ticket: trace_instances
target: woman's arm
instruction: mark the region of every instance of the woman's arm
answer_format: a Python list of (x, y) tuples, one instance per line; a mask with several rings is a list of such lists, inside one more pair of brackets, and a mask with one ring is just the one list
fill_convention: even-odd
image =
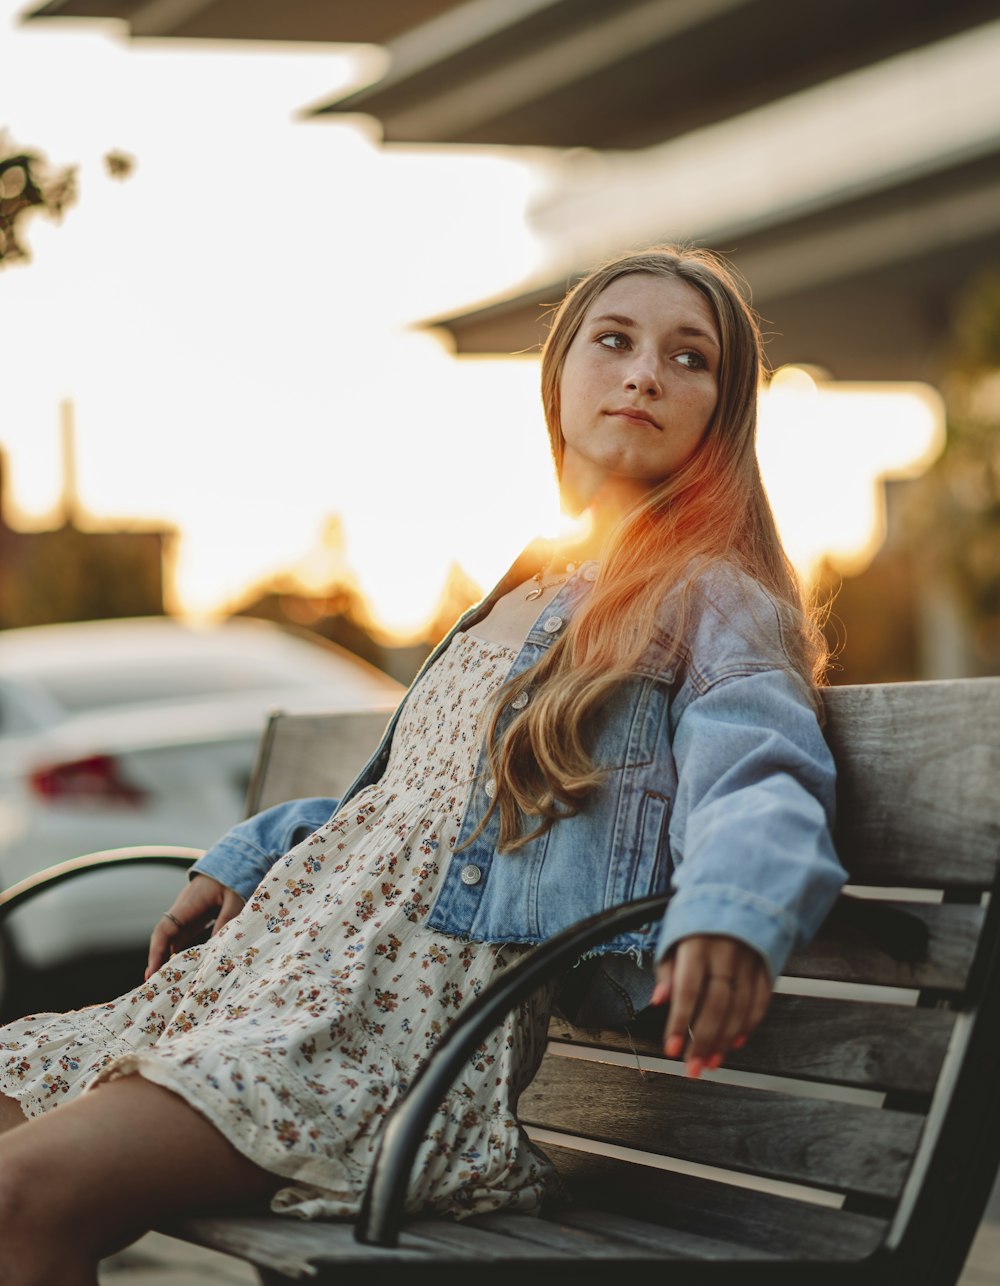
[(732, 674), (700, 689), (690, 684), (680, 698), (673, 742), (679, 784), (670, 826), (675, 892), (661, 928), (656, 955), (659, 962), (655, 1003), (671, 1003), (664, 1043), (674, 1057), (686, 1043), (690, 1071), (718, 1064), (735, 1039), (746, 1038), (764, 1015), (773, 985), (791, 950), (810, 940), (833, 903), (846, 876), (834, 850), (831, 835), (834, 805), (835, 769), (804, 682), (787, 669), (761, 669)]

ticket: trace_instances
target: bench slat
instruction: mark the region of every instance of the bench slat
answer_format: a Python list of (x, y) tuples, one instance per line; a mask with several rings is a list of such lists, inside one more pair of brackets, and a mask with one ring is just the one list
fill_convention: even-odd
[(913, 963), (897, 961), (875, 944), (841, 926), (824, 926), (810, 945), (790, 957), (785, 970), (787, 975), (843, 982), (864, 983), (896, 987), (960, 992), (964, 987), (985, 913), (980, 905), (885, 902), (920, 918), (928, 926), (929, 938), (926, 960)]
[[(954, 1015), (947, 1011), (779, 994), (774, 995), (766, 1018), (743, 1051), (729, 1051), (725, 1065), (730, 1068), (875, 1090), (929, 1095), (934, 1087), (954, 1023)], [(557, 1016), (550, 1021), (549, 1039), (594, 1048), (662, 1058), (663, 1012), (647, 1010), (628, 1031), (579, 1029)]]
[(315, 1222), (269, 1216), (237, 1216), (191, 1217), (159, 1226), (157, 1230), (190, 1242), (239, 1257), (295, 1280), (314, 1277), (313, 1264), (325, 1258), (342, 1257), (345, 1263), (366, 1261), (371, 1264), (408, 1266), (427, 1262), (429, 1244), (407, 1229), (401, 1234), (399, 1248), (364, 1247), (355, 1242), (352, 1227), (349, 1223)]
[(562, 1176), (582, 1216), (589, 1207), (617, 1212), (664, 1226), (677, 1227), (714, 1240), (729, 1241), (782, 1256), (832, 1260), (863, 1259), (882, 1242), (887, 1224), (883, 1219), (846, 1210), (835, 1209), (686, 1174), (671, 1172), (548, 1143), (543, 1148)]
[[(414, 1226), (422, 1237), (451, 1253), (479, 1260), (537, 1260), (541, 1254), (548, 1258), (571, 1261), (582, 1252), (580, 1243), (556, 1236), (541, 1242), (512, 1235), (477, 1220), (457, 1223), (449, 1219), (421, 1220)], [(643, 1247), (634, 1248), (618, 1246), (618, 1254), (630, 1258), (642, 1257)], [(528, 1216), (508, 1215), (505, 1222), (517, 1224), (528, 1221)]]
[(867, 1196), (897, 1197), (919, 1137), (922, 1118), (914, 1114), (807, 1098), (719, 1083), (702, 1084), (683, 1077), (549, 1055), (520, 1099), (519, 1116), (528, 1125), (703, 1163)]
[(762, 1249), (745, 1247), (676, 1229), (669, 1229), (591, 1208), (582, 1211), (572, 1207), (553, 1218), (540, 1219), (506, 1214), (488, 1216), (471, 1221), (479, 1228), (489, 1228), (509, 1239), (564, 1250), (573, 1255), (589, 1258), (630, 1258), (648, 1260), (650, 1252), (663, 1259), (734, 1260), (766, 1260), (775, 1257)]
[(390, 716), (390, 711), (373, 712), (366, 711), (334, 714), (283, 715), (272, 718), (264, 735), (248, 793), (247, 815), (288, 800), (312, 796), (340, 796), (350, 784), (377, 746)]
[[(855, 883), (891, 886), (990, 888), (1000, 850), (1000, 825), (995, 808), (996, 784), (1000, 777), (1000, 755), (994, 732), (1000, 724), (1000, 683), (985, 679), (830, 688), (823, 693), (828, 718), (826, 734), (838, 764), (838, 811), (837, 848)], [(956, 743), (956, 728), (962, 728), (963, 744)]]
[(503, 1212), (476, 1217), (469, 1222), (478, 1229), (482, 1229), (537, 1245), (550, 1246), (573, 1256), (595, 1259), (621, 1258), (625, 1256), (640, 1259), (645, 1257), (641, 1244), (630, 1249), (617, 1239), (601, 1235), (585, 1224), (581, 1226), (573, 1223), (561, 1212), (551, 1218), (522, 1217)]

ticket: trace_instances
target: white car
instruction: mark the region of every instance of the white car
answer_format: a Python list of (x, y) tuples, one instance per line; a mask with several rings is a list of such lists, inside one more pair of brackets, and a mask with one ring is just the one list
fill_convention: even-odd
[[(139, 844), (169, 844), (205, 848), (240, 817), (256, 748), (269, 710), (393, 710), (404, 690), (396, 681), (342, 649), (294, 635), (266, 622), (243, 619), (202, 627), (167, 618), (141, 618), (0, 631), (0, 888), (57, 862), (98, 849)], [(157, 915), (170, 905), (183, 876), (161, 867), (98, 872), (53, 889), (13, 913), (2, 928), (8, 976), (21, 978), (143, 948)]]

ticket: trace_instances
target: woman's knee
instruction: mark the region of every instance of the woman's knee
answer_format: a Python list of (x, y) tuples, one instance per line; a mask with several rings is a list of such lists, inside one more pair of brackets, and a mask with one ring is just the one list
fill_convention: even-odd
[(62, 1286), (89, 1286), (96, 1281), (96, 1266), (101, 1254), (84, 1222), (65, 1218), (73, 1211), (62, 1206), (57, 1196), (50, 1197), (49, 1188), (53, 1175), (44, 1162), (33, 1157), (26, 1150), (16, 1149), (10, 1156), (0, 1147), (0, 1286), (50, 1286), (57, 1281)]
[(7, 1256), (15, 1244), (24, 1241), (29, 1244), (39, 1235), (43, 1240), (50, 1236), (55, 1217), (64, 1218), (66, 1212), (53, 1210), (53, 1202), (59, 1205), (58, 1194), (61, 1184), (53, 1181), (59, 1177), (45, 1155), (35, 1155), (30, 1148), (9, 1148), (4, 1146), (5, 1140), (0, 1145), (0, 1241)]

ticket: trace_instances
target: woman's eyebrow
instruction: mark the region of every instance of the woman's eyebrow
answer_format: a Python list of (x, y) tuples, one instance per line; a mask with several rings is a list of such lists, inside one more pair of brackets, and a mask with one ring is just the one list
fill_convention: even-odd
[(594, 322), (611, 322), (622, 325), (634, 327), (638, 324), (632, 319), (623, 315), (613, 314), (604, 314), (593, 319)]
[[(689, 326), (678, 326), (676, 332), (682, 335), (696, 337), (707, 340), (717, 348), (719, 347), (719, 342), (715, 335), (700, 328)], [(592, 319), (593, 323), (602, 323), (609, 322), (634, 328), (639, 325), (634, 319), (620, 314), (603, 314)]]
[(719, 348), (719, 342), (715, 335), (700, 328), (687, 326), (683, 326), (678, 328), (679, 333), (700, 338), (707, 340), (716, 347)]

